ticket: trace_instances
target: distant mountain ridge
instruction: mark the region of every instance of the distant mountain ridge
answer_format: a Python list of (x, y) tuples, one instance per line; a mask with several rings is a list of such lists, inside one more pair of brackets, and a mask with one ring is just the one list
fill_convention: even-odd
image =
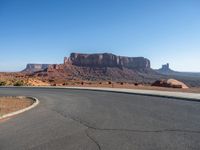
[(76, 53), (71, 53), (69, 57), (64, 57), (64, 64), (57, 64), (49, 65), (47, 69), (39, 72), (33, 73), (33, 76), (42, 77), (43, 79), (52, 80), (63, 82), (67, 80), (86, 80), (99, 81), (103, 80), (121, 82), (119, 81), (132, 82), (153, 82), (152, 75), (157, 75), (157, 73), (151, 68), (151, 64), (149, 59), (142, 57), (131, 57), (119, 56), (109, 53), (86, 54)]
[(162, 68), (155, 70), (151, 68), (151, 63), (149, 59), (142, 57), (131, 57), (119, 56), (109, 53), (86, 54), (78, 53), (71, 53), (69, 57), (64, 57), (64, 61), (63, 64), (28, 64), (26, 68), (22, 72), (31, 77), (39, 78), (43, 81), (51, 82), (53, 84), (63, 84), (69, 81), (108, 81), (121, 82), (138, 83), (151, 85), (153, 83), (157, 80), (164, 79), (176, 79), (185, 83), (189, 86), (200, 86), (200, 73), (180, 72), (175, 71), (169, 68), (169, 64), (163, 65)]
[(183, 76), (188, 77), (200, 77), (200, 72), (198, 73), (197, 71), (196, 73), (192, 72), (181, 72), (175, 71), (171, 69), (170, 70), (169, 63), (168, 63), (161, 66), (163, 67), (157, 70), (154, 70), (157, 72), (164, 75), (182, 76), (185, 77)]

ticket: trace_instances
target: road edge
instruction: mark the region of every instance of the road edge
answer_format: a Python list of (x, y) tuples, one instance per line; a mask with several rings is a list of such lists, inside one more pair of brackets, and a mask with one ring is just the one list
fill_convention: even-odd
[(32, 109), (37, 106), (40, 102), (37, 98), (33, 97), (19, 96), (22, 97), (32, 99), (34, 101), (33, 104), (28, 107), (25, 108), (17, 111), (6, 114), (7, 115), (0, 116), (0, 120), (3, 119), (7, 118), (20, 114), (29, 110)]
[(70, 86), (50, 86), (23, 86), (19, 87), (9, 86), (5, 86), (1, 88), (36, 88), (51, 89), (64, 89), (81, 90), (99, 91), (110, 92), (118, 93), (133, 94), (137, 95), (152, 96), (157, 97), (172, 98), (176, 99), (181, 100), (191, 101), (200, 102), (200, 93), (191, 93), (185, 92), (167, 91), (152, 90), (140, 89), (136, 89), (118, 88), (111, 88), (103, 87), (105, 88), (99, 87), (88, 87)]
[(82, 90), (99, 91), (108, 92), (121, 93), (130, 94), (146, 96), (158, 97), (169, 98), (173, 98), (173, 99), (189, 101), (200, 102), (200, 94), (192, 93), (176, 92), (161, 91), (151, 90), (132, 89), (127, 89), (111, 88), (96, 88), (92, 87), (87, 88), (83, 87), (66, 87), (63, 89), (69, 89)]

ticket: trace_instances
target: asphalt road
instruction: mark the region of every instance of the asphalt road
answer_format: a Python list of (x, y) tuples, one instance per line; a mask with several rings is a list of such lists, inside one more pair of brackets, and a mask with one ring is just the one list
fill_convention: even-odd
[(200, 150), (200, 103), (196, 102), (148, 96), (142, 96), (130, 94), (115, 93), (109, 92), (65, 89), (23, 88), (0, 88), (0, 96), (12, 95), (13, 96), (32, 96), (40, 99), (40, 104), (32, 110), (16, 116), (6, 121), (0, 122), (0, 150), (86, 150)]

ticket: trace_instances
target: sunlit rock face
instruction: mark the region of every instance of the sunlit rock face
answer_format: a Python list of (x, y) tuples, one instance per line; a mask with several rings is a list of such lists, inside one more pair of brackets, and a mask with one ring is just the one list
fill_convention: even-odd
[(147, 59), (143, 57), (131, 57), (117, 56), (113, 54), (108, 53), (96, 54), (85, 54), (75, 53), (71, 53), (70, 57), (69, 58), (65, 58), (64, 62), (65, 64), (70, 63), (73, 65), (79, 66), (92, 67), (115, 67), (133, 69), (149, 69), (150, 67), (150, 61)]
[(180, 88), (185, 89), (189, 88), (186, 84), (180, 81), (173, 79), (169, 79), (165, 80), (167, 79), (161, 79), (163, 80), (158, 80), (153, 83), (152, 86), (166, 87), (173, 88)]

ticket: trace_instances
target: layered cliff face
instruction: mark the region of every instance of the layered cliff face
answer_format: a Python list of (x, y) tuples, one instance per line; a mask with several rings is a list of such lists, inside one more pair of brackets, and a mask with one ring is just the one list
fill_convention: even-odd
[(150, 68), (150, 61), (143, 57), (129, 57), (117, 56), (113, 54), (106, 53), (100, 54), (83, 54), (73, 53), (68, 57), (64, 57), (64, 64), (56, 64), (48, 66), (48, 68), (41, 72), (37, 72), (31, 75), (35, 76), (40, 77), (44, 80), (53, 81), (61, 83), (72, 80), (84, 80), (101, 81), (103, 80), (108, 81), (110, 80), (118, 82), (120, 81), (131, 82), (138, 82), (145, 83), (155, 81), (153, 78), (157, 78), (156, 72)]
[(48, 68), (41, 72), (37, 72), (32, 75), (35, 76), (40, 77), (43, 79), (55, 81), (59, 81), (59, 83), (60, 83), (72, 80), (90, 80), (95, 81), (104, 80), (108, 81), (109, 80), (120, 82), (118, 81), (135, 82), (149, 82), (153, 81), (151, 76), (146, 79), (146, 76), (151, 75), (156, 75), (156, 72), (151, 69), (150, 66), (150, 62), (148, 59), (141, 57), (126, 57), (118, 56), (111, 54), (107, 53), (99, 54), (84, 54), (72, 53), (69, 57), (65, 57), (64, 60), (64, 64), (57, 64), (49, 65)]
[(137, 69), (150, 69), (150, 61), (147, 59), (143, 57), (129, 57), (117, 56), (113, 54), (106, 53), (100, 54), (84, 54), (72, 53), (69, 58), (65, 58), (64, 63), (66, 64), (70, 63), (73, 65), (85, 67), (116, 67), (120, 68)]
[(26, 68), (21, 72), (31, 73), (39, 71), (41, 71), (48, 68), (50, 65), (48, 64), (27, 64)]
[[(122, 82), (139, 83), (150, 84), (154, 82), (159, 79), (167, 79), (170, 77), (167, 75), (161, 74), (156, 70), (151, 69), (149, 60), (143, 57), (126, 57), (118, 56), (111, 54), (107, 53), (99, 54), (84, 54), (72, 53), (69, 58), (65, 56), (63, 64), (46, 65), (41, 65), (29, 64), (25, 70), (34, 72), (28, 76), (40, 78), (44, 81), (61, 84), (65, 83), (69, 81), (80, 81), (80, 80), (84, 81), (88, 80), (93, 81), (111, 81)], [(199, 85), (196, 79), (177, 76), (171, 76), (174, 78), (184, 82), (191, 86), (195, 86)], [(166, 65), (162, 67), (168, 70), (170, 65)], [(40, 71), (36, 73), (35, 71)]]

